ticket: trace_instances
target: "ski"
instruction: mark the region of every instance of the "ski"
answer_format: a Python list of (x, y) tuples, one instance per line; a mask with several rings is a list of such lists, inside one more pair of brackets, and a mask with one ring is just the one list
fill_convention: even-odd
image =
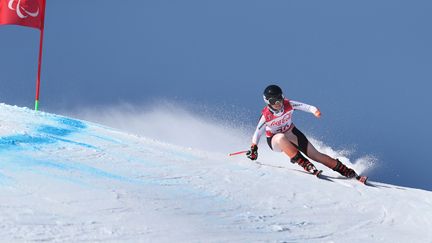
[(314, 169), (313, 171), (300, 170), (294, 169), (294, 171), (296, 171), (307, 174), (313, 175), (320, 179), (330, 180), (326, 177), (326, 176), (322, 174), (323, 170)]
[(310, 173), (314, 175), (319, 178), (320, 178), (321, 174), (322, 174), (323, 170), (318, 170), (316, 169), (311, 172)]
[(368, 177), (366, 176), (362, 176), (356, 175), (356, 176), (351, 178), (343, 177), (336, 177), (328, 176), (324, 174), (321, 174), (322, 170), (317, 176), (318, 178), (330, 181), (335, 182), (338, 180), (355, 180), (363, 184), (363, 185), (370, 186), (374, 186), (374, 185), (368, 182)]
[[(373, 186), (373, 184), (367, 182), (368, 178), (368, 176), (358, 175), (356, 173), (355, 177), (351, 178), (347, 178), (345, 177), (339, 178), (328, 176), (324, 174), (322, 174), (323, 172), (323, 170), (314, 169), (313, 171), (297, 170), (295, 171), (297, 171), (313, 175), (315, 175), (317, 178), (329, 181), (334, 181), (334, 179), (354, 179), (363, 184), (369, 186)], [(278, 168), (285, 168), (287, 167), (277, 165), (273, 165), (264, 163), (258, 161), (254, 162), (260, 166), (266, 166)]]
[(367, 185), (368, 176), (367, 178), (367, 176), (363, 176), (357, 175), (355, 178), (356, 180), (365, 185)]
[(319, 179), (331, 182), (333, 182), (333, 180), (332, 180), (327, 176), (321, 173), (324, 171), (322, 170), (315, 169), (315, 170), (311, 172), (307, 172), (314, 175)]

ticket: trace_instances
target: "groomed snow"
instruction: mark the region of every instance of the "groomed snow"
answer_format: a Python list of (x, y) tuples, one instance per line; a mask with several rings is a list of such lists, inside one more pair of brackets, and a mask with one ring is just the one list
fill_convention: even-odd
[[(323, 168), (329, 180), (318, 179), (303, 172), (284, 157), (264, 152), (256, 164), (240, 156), (229, 158), (225, 153), (188, 146), (184, 147), (126, 133), (104, 126), (74, 119), (12, 106), (0, 104), (0, 242), (28, 242), (36, 241), (59, 242), (77, 242), (81, 241), (100, 242), (432, 242), (432, 192), (373, 182), (374, 186), (365, 186), (355, 181), (342, 179), (328, 169)], [(340, 157), (360, 172), (368, 168), (367, 157), (351, 163), (348, 158), (314, 140), (320, 149)]]

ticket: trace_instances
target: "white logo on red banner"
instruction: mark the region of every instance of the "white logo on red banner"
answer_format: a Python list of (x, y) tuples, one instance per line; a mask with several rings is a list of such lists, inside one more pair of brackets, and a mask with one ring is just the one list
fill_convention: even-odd
[[(32, 11), (25, 8), (26, 7), (21, 6), (21, 1), (23, 0), (9, 0), (8, 8), (16, 12), (18, 16), (19, 17), (23, 19), (29, 17), (38, 17), (39, 13), (39, 6), (38, 6), (36, 11), (32, 12)], [(17, 1), (17, 3), (15, 4), (14, 3)], [(35, 2), (37, 2), (36, 0)], [(15, 7), (13, 6), (15, 5)]]

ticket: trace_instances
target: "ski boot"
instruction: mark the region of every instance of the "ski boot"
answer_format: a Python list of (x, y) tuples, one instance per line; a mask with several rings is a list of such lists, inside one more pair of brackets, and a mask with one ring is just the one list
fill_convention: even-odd
[(357, 177), (357, 174), (353, 169), (349, 168), (345, 165), (338, 159), (335, 160), (337, 160), (337, 164), (333, 170), (348, 178), (352, 178)]
[(313, 174), (317, 173), (318, 171), (314, 165), (310, 162), (299, 152), (297, 152), (296, 156), (294, 156), (291, 160), (292, 163), (296, 163), (302, 167), (303, 167), (304, 170)]

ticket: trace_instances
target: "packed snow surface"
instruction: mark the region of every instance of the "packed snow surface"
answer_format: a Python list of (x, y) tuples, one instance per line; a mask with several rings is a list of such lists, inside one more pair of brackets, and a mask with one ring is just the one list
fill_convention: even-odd
[[(258, 162), (252, 162), (241, 156), (227, 157), (228, 153), (233, 151), (204, 150), (196, 147), (183, 146), (125, 133), (115, 129), (92, 123), (66, 117), (0, 104), (0, 242), (77, 242), (81, 241), (100, 242), (432, 242), (432, 192), (379, 183), (372, 178), (372, 186), (365, 186), (356, 181), (341, 178), (331, 170), (321, 167), (328, 178), (319, 179), (303, 172), (283, 156), (262, 152)], [(340, 157), (343, 161), (364, 174), (368, 167), (367, 158), (352, 162), (347, 158), (314, 140), (319, 149)]]

